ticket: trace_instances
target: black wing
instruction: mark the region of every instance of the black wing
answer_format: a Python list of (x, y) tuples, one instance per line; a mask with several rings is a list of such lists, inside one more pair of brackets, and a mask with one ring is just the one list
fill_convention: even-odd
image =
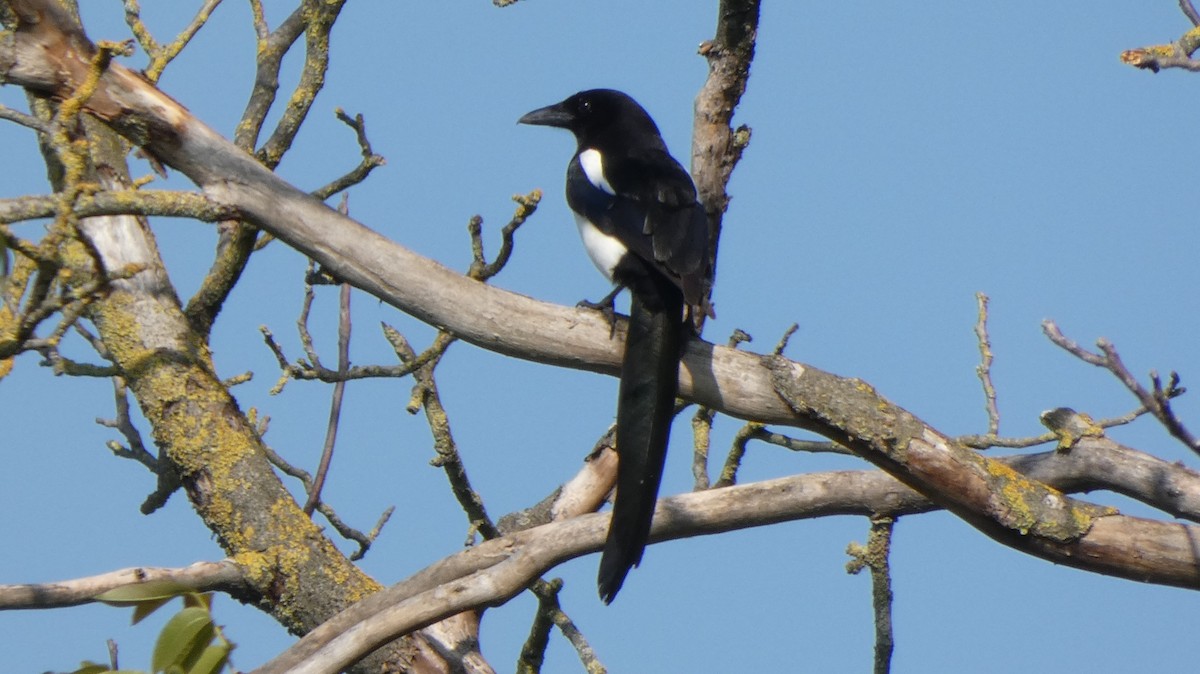
[(577, 158), (568, 169), (569, 190), (567, 197), (572, 208), (582, 213), (603, 232), (616, 237), (633, 253), (672, 280), (683, 292), (687, 304), (707, 310), (706, 300), (709, 286), (708, 233), (707, 219), (704, 210), (696, 200), (696, 190), (689, 174), (665, 150), (651, 149), (625, 155), (605, 155), (605, 175), (616, 194), (611, 195), (588, 184)]

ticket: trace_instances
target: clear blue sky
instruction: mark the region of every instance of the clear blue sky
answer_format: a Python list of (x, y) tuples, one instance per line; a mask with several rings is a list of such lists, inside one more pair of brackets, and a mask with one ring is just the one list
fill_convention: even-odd
[[(986, 421), (976, 376), (975, 292), (989, 294), (1003, 434), (1037, 434), (1039, 411), (1064, 404), (1103, 417), (1127, 412), (1134, 402), (1112, 378), (1063, 354), (1040, 334), (1040, 320), (1051, 318), (1083, 344), (1108, 336), (1136, 372), (1177, 370), (1193, 386), (1200, 374), (1193, 114), (1200, 102), (1197, 74), (1138, 72), (1118, 62), (1122, 49), (1172, 40), (1189, 27), (1174, 2), (879, 3), (859, 2), (766, 2), (750, 87), (736, 118), (754, 128), (753, 141), (733, 180), (709, 340), (721, 341), (739, 327), (757, 338), (750, 348), (768, 351), (791, 322), (800, 324), (788, 355), (841, 375), (857, 376), (948, 434), (981, 432)], [(707, 74), (696, 45), (712, 35), (716, 2), (524, 2), (502, 11), (481, 0), (449, 2), (349, 3), (334, 34), (332, 69), (310, 123), (279, 172), (304, 189), (319, 186), (353, 166), (359, 156), (351, 133), (332, 118), (335, 106), (366, 116), (371, 141), (389, 163), (351, 193), (351, 214), (395, 240), (459, 270), (470, 262), (465, 222), (479, 212), (492, 236), (511, 214), (510, 194), (544, 188), (544, 205), (519, 233), (515, 257), (497, 285), (566, 305), (608, 290), (582, 251), (560, 192), (572, 145), (569, 135), (514, 124), (519, 115), (587, 87), (623, 88), (652, 112), (676, 156), (687, 162), (693, 98)], [(868, 524), (860, 518), (832, 518), (653, 546), (610, 608), (596, 599), (594, 555), (562, 566), (564, 605), (612, 672), (869, 671), (872, 642), (869, 579), (844, 573), (846, 543), (864, 540)], [(949, 515), (903, 518), (894, 540), (896, 672), (1187, 671), (1200, 659), (1195, 594), (1059, 568), (998, 545)], [(112, 458), (103, 444), (117, 435), (93, 422), (113, 414), (108, 382), (56, 378), (27, 355), (0, 387), (6, 469), (0, 472), (0, 583), (52, 581), (137, 565), (179, 566), (223, 556), (181, 494), (150, 518), (136, 511), (155, 481), (140, 465)], [(614, 415), (615, 379), (530, 365), (458, 343), (439, 371), (441, 391), (472, 478), (494, 517), (533, 504), (570, 475)], [(466, 522), (435, 468), (424, 418), (405, 415), (408, 380), (351, 383), (327, 498), (349, 522), (366, 529), (389, 504), (398, 511), (362, 565), (381, 582), (391, 583), (461, 548)], [(265, 323), (298, 358), (295, 328), (304, 260), (277, 243), (256, 257), (214, 334), (215, 359), (223, 377), (253, 370), (254, 380), (235, 389), (241, 405), (272, 416), (269, 444), (301, 466), (315, 466), (327, 415), (328, 388), (295, 381), (277, 398), (266, 395), (279, 373), (257, 330)], [(118, 639), (124, 667), (146, 667), (157, 624), (129, 628), (126, 610), (95, 607), (0, 614), (0, 670), (15, 672), (71, 669), (83, 658), (103, 659), (105, 638)], [(216, 128), (231, 135), (252, 80), (252, 36), (245, 3), (230, 0), (162, 81), (163, 88)], [(190, 296), (208, 265), (215, 236), (210, 224), (162, 220), (153, 224), (180, 294)], [(235, 665), (251, 670), (292, 641), (271, 619), (222, 597), (215, 612), (237, 644)], [(392, 362), (375, 325), (385, 319), (423, 345), (432, 332), (365, 295), (355, 294), (354, 362)], [(46, 191), (33, 137), (24, 130), (0, 124), (3, 197)], [(512, 668), (534, 606), (522, 596), (484, 618), (484, 652), (500, 672)], [(753, 445), (742, 480), (865, 465), (854, 459), (799, 455)], [(1167, 459), (1197, 462), (1149, 421), (1112, 435)], [(688, 425), (679, 422), (667, 469), (666, 494), (690, 488)], [(182, 26), (195, 2), (143, 2), (150, 25), (164, 40)], [(85, 4), (92, 39), (127, 37), (116, 2)], [(325, 290), (313, 321), (322, 353), (334, 360), (336, 292)], [(574, 651), (556, 635), (545, 671), (579, 671)], [(739, 423), (720, 418), (714, 452), (722, 452)], [(1146, 509), (1108, 494), (1087, 497), (1137, 514)], [(1177, 408), (1200, 426), (1200, 404), (1192, 393)], [(0, 90), (5, 105), (24, 105), (19, 89)], [(73, 356), (95, 360), (81, 343), (71, 344)], [(286, 3), (267, 2), (273, 25)]]

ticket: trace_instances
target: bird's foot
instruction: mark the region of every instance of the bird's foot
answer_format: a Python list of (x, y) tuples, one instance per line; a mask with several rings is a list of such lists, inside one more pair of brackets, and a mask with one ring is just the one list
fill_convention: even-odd
[(615, 335), (616, 321), (615, 302), (616, 295), (623, 289), (619, 286), (598, 302), (592, 302), (585, 299), (578, 302), (576, 306), (580, 308), (584, 308), (599, 311), (605, 318), (609, 324), (610, 330), (610, 339)]

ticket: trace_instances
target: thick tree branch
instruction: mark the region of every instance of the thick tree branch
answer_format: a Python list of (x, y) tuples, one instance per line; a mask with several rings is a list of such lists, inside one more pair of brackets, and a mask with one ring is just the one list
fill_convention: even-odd
[[(559, 563), (601, 549), (610, 516), (597, 513), (540, 526), (486, 542), (438, 562), (402, 582), (368, 598), (304, 637), (299, 643), (262, 668), (256, 674), (337, 670), (371, 647), (467, 608), (500, 604), (524, 589), (535, 577)], [(655, 542), (831, 515), (899, 516), (937, 509), (935, 504), (880, 471), (846, 471), (801, 475), (738, 486), (672, 496), (658, 501), (651, 538)], [(1138, 579), (1200, 589), (1200, 573), (1195, 560), (1200, 526), (1152, 521), (1113, 514), (1096, 519), (1086, 544), (1078, 552), (1103, 558), (1116, 554), (1129, 558), (1147, 574)], [(1031, 463), (1048, 478), (1059, 471), (1061, 463), (1075, 460), (1075, 452), (1068, 456), (1049, 452)], [(1200, 475), (1184, 471), (1191, 493), (1200, 483)]]

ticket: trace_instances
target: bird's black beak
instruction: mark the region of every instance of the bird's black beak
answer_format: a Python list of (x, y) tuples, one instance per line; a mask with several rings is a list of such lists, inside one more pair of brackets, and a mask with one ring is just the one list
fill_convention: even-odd
[(574, 120), (574, 116), (566, 110), (561, 102), (553, 105), (537, 109), (526, 114), (518, 120), (518, 124), (539, 125), (569, 129)]

